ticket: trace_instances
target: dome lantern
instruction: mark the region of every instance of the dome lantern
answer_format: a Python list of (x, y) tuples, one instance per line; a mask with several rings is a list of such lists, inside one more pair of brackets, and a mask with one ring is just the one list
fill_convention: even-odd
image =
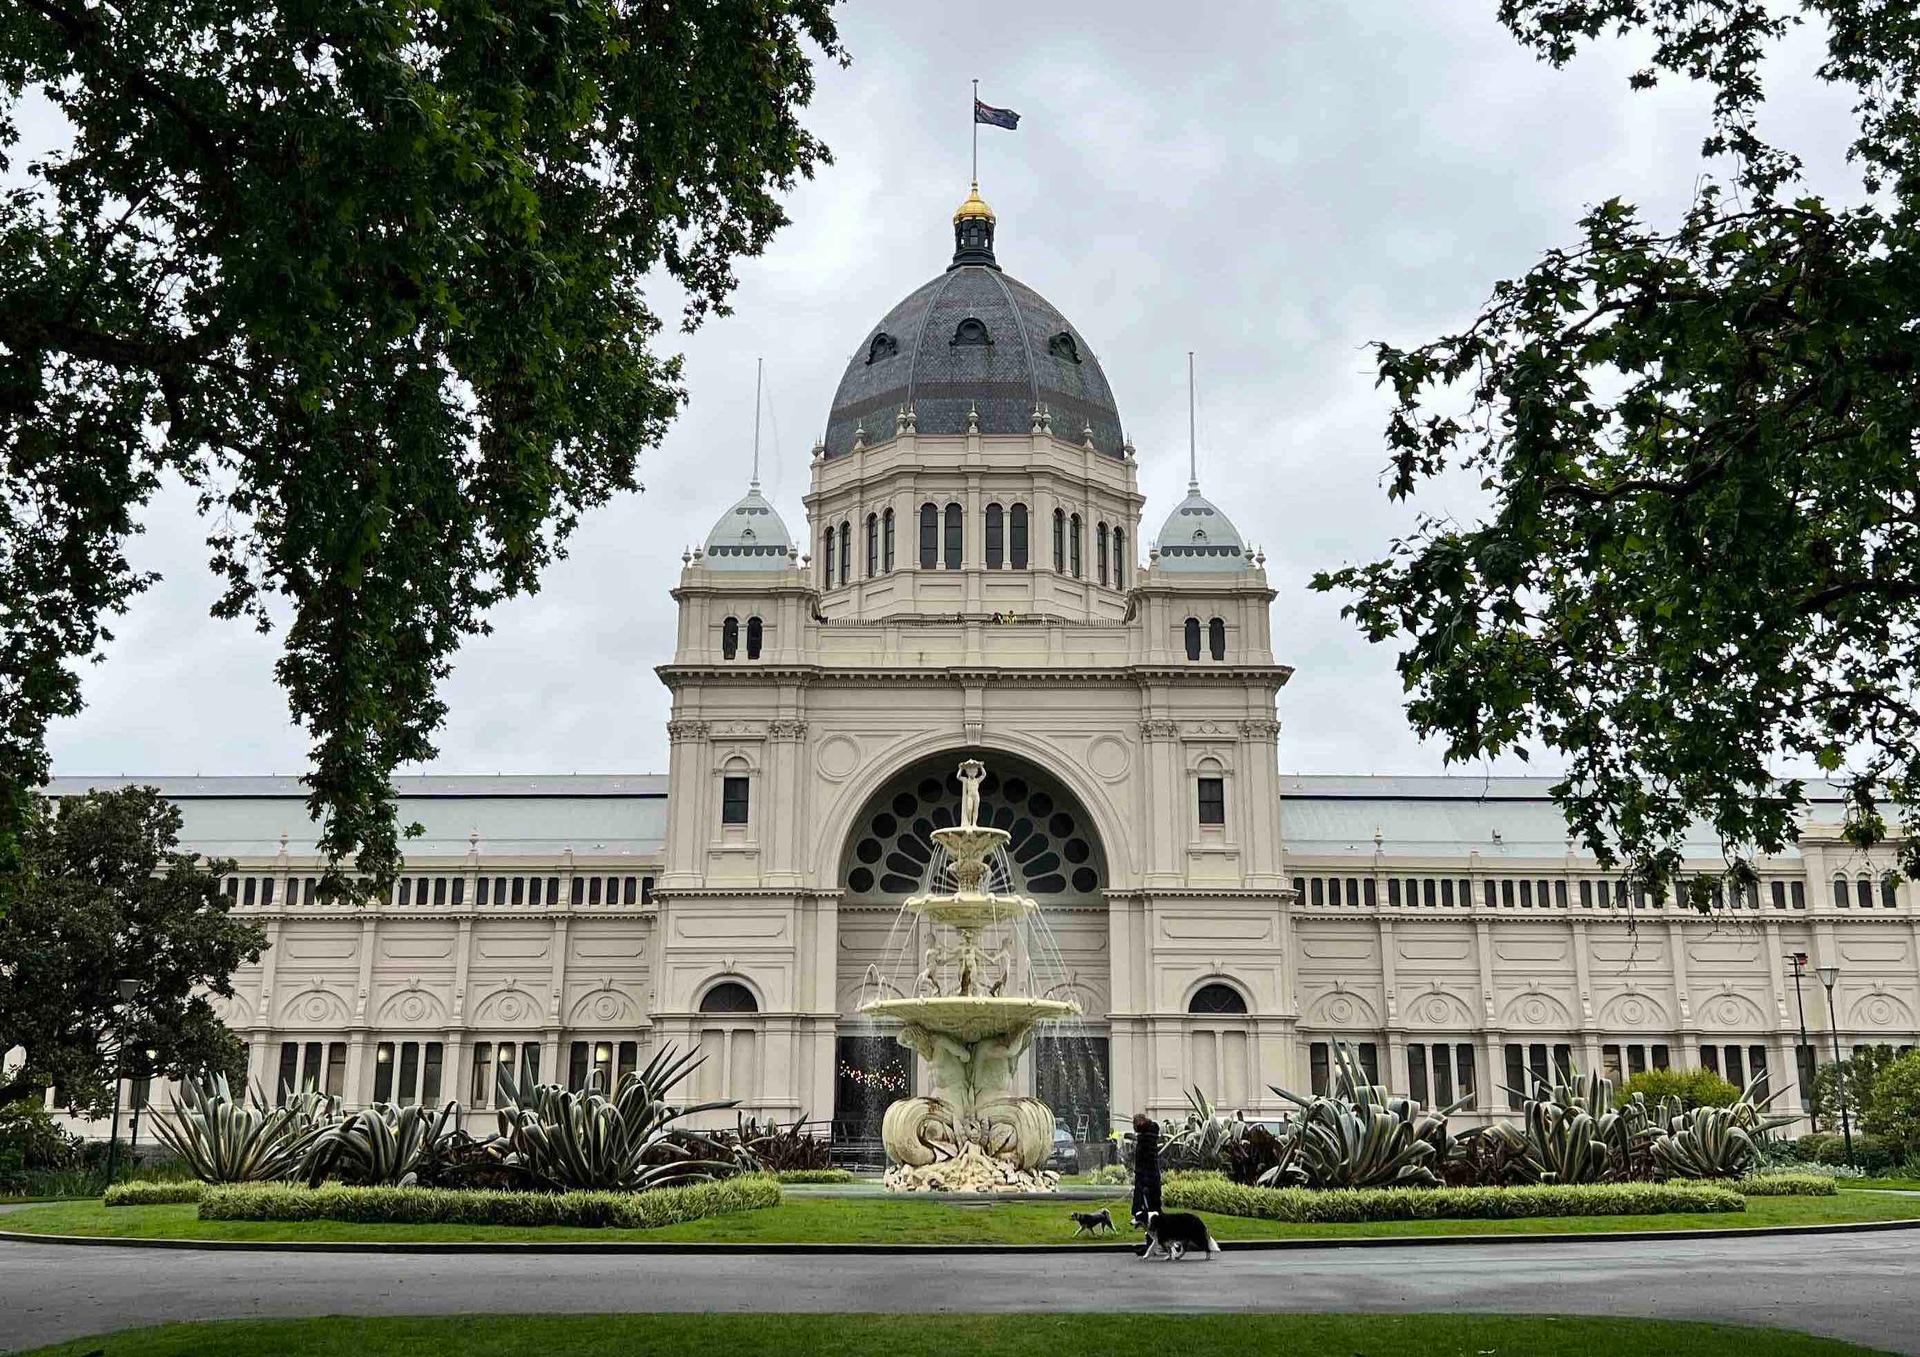
[(976, 180), (967, 198), (954, 213), (955, 252), (949, 270), (971, 264), (999, 269), (993, 251), (994, 232), (997, 219), (988, 204), (980, 197)]

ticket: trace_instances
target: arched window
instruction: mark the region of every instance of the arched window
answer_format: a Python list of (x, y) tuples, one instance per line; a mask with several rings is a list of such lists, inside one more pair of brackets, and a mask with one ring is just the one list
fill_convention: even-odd
[(1232, 986), (1221, 982), (1211, 982), (1200, 987), (1189, 1002), (1189, 1013), (1200, 1015), (1245, 1015), (1250, 1011), (1242, 994)]
[(1096, 549), (1098, 582), (1105, 587), (1109, 580), (1109, 545), (1108, 526), (1103, 522), (1099, 522), (1096, 529)]
[(746, 630), (747, 659), (756, 661), (761, 656), (763, 637), (763, 621), (757, 616), (753, 616), (748, 619)]
[(949, 502), (944, 509), (944, 565), (947, 570), (957, 570), (962, 567), (964, 518), (962, 506), (956, 502)]
[(993, 502), (985, 507), (985, 566), (990, 569), (1001, 569), (1004, 563), (1004, 516), (1002, 506)]
[(1069, 518), (1069, 543), (1070, 573), (1077, 579), (1082, 575), (1082, 524), (1078, 513)]
[(894, 511), (889, 507), (882, 515), (882, 570), (889, 573), (894, 569), (895, 557), (895, 526)]
[(874, 577), (879, 571), (879, 518), (877, 514), (869, 513), (865, 520), (866, 536), (865, 561), (865, 573), (868, 578)]
[(1065, 511), (1057, 508), (1053, 514), (1053, 539), (1052, 550), (1054, 571), (1065, 572)]
[(758, 1013), (758, 1005), (752, 993), (743, 985), (734, 981), (723, 981), (710, 987), (700, 1000), (699, 1012), (713, 1014)]
[(868, 365), (894, 356), (898, 350), (898, 343), (892, 336), (884, 332), (876, 333), (871, 342), (867, 361)]
[(983, 321), (976, 317), (967, 317), (960, 321), (949, 346), (976, 345), (990, 345), (992, 341), (988, 330)]
[(1889, 909), (1897, 907), (1896, 885), (1892, 874), (1882, 876), (1880, 885), (1882, 906)]
[(1113, 529), (1113, 581), (1116, 588), (1126, 588), (1125, 564), (1126, 560), (1126, 536), (1123, 529), (1117, 526)]
[(836, 534), (832, 526), (828, 525), (824, 534), (822, 548), (823, 579), (822, 584), (824, 588), (831, 588), (834, 583), (834, 566)]
[(1184, 625), (1184, 639), (1186, 656), (1191, 661), (1199, 661), (1201, 642), (1201, 624), (1197, 618), (1189, 616)]
[(1856, 900), (1859, 907), (1863, 909), (1870, 909), (1873, 904), (1873, 890), (1870, 878), (1863, 874), (1856, 879)]
[(921, 569), (932, 569), (938, 567), (939, 537), (938, 510), (935, 505), (929, 502), (922, 505), (920, 511), (920, 536), (919, 563)]
[(1848, 883), (1844, 875), (1836, 875), (1833, 880), (1833, 895), (1835, 907), (1846, 908), (1850, 907), (1850, 899)]
[(849, 582), (851, 559), (850, 522), (844, 521), (839, 526), (839, 583), (844, 586)]
[(1029, 522), (1027, 505), (1016, 503), (1009, 510), (1009, 563), (1014, 570), (1025, 570), (1029, 566)]
[(1214, 661), (1223, 661), (1226, 657), (1226, 630), (1224, 620), (1216, 616), (1208, 621), (1208, 639), (1210, 655)]
[(729, 616), (723, 621), (722, 636), (722, 644), (723, 658), (730, 660), (736, 657), (739, 644), (740, 627), (737, 617)]

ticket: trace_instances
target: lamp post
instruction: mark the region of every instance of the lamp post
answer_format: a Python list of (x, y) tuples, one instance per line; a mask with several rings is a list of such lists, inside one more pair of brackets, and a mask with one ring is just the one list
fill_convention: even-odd
[(1834, 996), (1834, 989), (1839, 972), (1838, 966), (1828, 965), (1817, 969), (1817, 974), (1826, 990), (1830, 1017), (1830, 1032), (1835, 1060), (1837, 1086), (1849, 1167), (1856, 1167), (1847, 1101), (1844, 1066), (1841, 1061)]
[(145, 1048), (141, 1053), (143, 1058), (139, 1078), (148, 1085), (143, 1093), (137, 1083), (135, 1091), (138, 1096), (133, 1100), (129, 1142), (130, 1161), (137, 1167), (138, 1141), (141, 1114), (150, 1098), (151, 1091), (150, 1086), (158, 1054), (154, 1048)]
[[(123, 1013), (120, 1032), (114, 1048), (112, 1071), (114, 1082), (114, 1096), (105, 1172), (106, 1184), (110, 1187), (115, 1179), (117, 1155), (117, 1136), (122, 1092), (127, 1019)], [(139, 990), (139, 980), (131, 978), (118, 979), (116, 988), (122, 1005), (130, 1007)]]
[[(1791, 963), (1795, 990), (1799, 1024), (1799, 1048), (1796, 1052), (1796, 1075), (1800, 1076), (1802, 1105), (1804, 1109), (1815, 1091), (1804, 1086), (1806, 1081), (1799, 1067), (1799, 1052), (1808, 1048), (1808, 1042), (1804, 1010), (1804, 999), (1802, 989), (1802, 976), (1809, 957), (1804, 951), (1785, 954)], [(1809, 1115), (1810, 1125), (1813, 1118)]]

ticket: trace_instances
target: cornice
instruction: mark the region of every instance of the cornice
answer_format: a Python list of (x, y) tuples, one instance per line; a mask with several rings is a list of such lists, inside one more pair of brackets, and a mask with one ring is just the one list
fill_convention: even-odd
[(1201, 666), (1129, 664), (1093, 669), (999, 666), (979, 664), (843, 667), (820, 665), (773, 665), (751, 662), (730, 664), (662, 664), (654, 672), (672, 690), (689, 681), (720, 679), (743, 682), (812, 684), (827, 681), (846, 683), (960, 682), (973, 683), (1045, 683), (1049, 684), (1171, 682), (1216, 685), (1265, 681), (1277, 690), (1288, 682), (1294, 672), (1293, 666), (1219, 663)]

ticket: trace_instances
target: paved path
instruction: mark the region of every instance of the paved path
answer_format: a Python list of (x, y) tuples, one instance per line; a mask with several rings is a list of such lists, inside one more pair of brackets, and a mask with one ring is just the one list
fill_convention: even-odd
[(1547, 1244), (1223, 1254), (1211, 1262), (1151, 1263), (1126, 1255), (950, 1256), (648, 1256), (289, 1254), (156, 1250), (0, 1243), (0, 1348), (27, 1347), (130, 1325), (221, 1317), (541, 1311), (841, 1311), (894, 1312), (1072, 1310), (1232, 1311), (1454, 1311), (1572, 1313), (1725, 1320), (1796, 1328), (1920, 1356), (1914, 1301), (1920, 1294), (1920, 1239), (1908, 1231), (1871, 1234), (1659, 1242), (1580, 1240)]

